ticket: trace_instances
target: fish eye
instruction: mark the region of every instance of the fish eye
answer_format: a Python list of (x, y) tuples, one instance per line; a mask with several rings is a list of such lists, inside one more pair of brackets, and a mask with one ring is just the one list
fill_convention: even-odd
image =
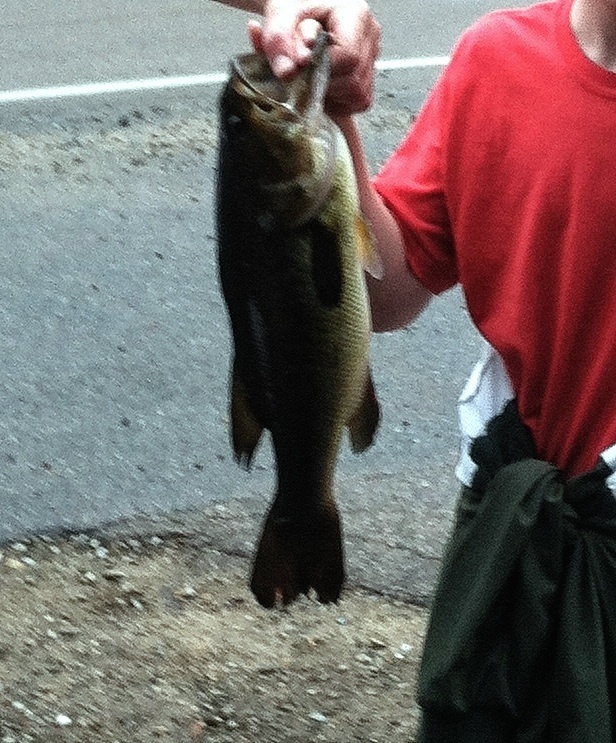
[(244, 129), (245, 129), (246, 123), (245, 119), (235, 114), (232, 114), (227, 117), (226, 122), (226, 127), (227, 131), (231, 134), (241, 134)]

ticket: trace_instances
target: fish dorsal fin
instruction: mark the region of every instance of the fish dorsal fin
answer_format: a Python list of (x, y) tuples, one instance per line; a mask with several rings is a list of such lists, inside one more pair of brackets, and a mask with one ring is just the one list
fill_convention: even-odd
[(382, 279), (384, 271), (381, 259), (376, 249), (374, 239), (372, 233), (368, 224), (362, 215), (358, 213), (355, 219), (355, 227), (357, 247), (361, 264), (365, 271), (373, 277), (377, 279)]

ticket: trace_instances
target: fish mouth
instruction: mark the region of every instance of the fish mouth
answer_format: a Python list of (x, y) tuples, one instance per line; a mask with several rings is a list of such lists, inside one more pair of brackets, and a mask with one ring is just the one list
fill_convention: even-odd
[(266, 60), (258, 54), (247, 54), (235, 57), (231, 61), (231, 70), (232, 74), (231, 83), (237, 94), (255, 106), (264, 114), (279, 114), (285, 120), (300, 121), (302, 116), (293, 106), (288, 84), (286, 85), (274, 76)]
[(323, 110), (323, 105), (329, 74), (329, 60), (328, 47), (331, 40), (328, 33), (320, 31), (314, 44), (311, 62), (299, 71), (295, 78), (289, 82), (283, 82), (274, 75), (268, 62), (264, 55), (255, 53), (240, 55), (231, 60), (232, 83), (239, 94), (250, 98), (252, 103), (265, 113), (279, 112), (286, 121), (290, 119), (310, 123), (318, 119)]

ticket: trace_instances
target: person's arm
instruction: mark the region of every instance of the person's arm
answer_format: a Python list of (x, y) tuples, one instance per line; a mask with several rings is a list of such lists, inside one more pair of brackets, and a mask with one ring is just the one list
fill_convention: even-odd
[(216, 2), (249, 12), (263, 14), (263, 7), (265, 3), (265, 0), (215, 0)]
[(357, 125), (351, 117), (339, 117), (337, 122), (346, 138), (352, 155), (355, 168), (362, 212), (369, 225), (376, 244), (376, 249), (382, 264), (382, 278), (376, 279), (368, 275), (368, 284), (372, 313), (373, 329), (377, 332), (392, 330), (405, 326), (418, 316), (427, 305), (432, 295), (413, 274), (406, 259), (403, 241), (397, 222), (373, 186), (370, 177), (369, 171)]

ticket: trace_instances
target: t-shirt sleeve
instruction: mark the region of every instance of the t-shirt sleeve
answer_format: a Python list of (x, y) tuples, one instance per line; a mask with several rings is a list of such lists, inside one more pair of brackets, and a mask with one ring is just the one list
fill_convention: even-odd
[(430, 94), (415, 122), (400, 145), (387, 161), (374, 180), (375, 188), (397, 221), (402, 233), (408, 263), (412, 272), (427, 289), (434, 294), (439, 294), (459, 282), (453, 241), (445, 194), (445, 177), (442, 157), (446, 124), (448, 79), (446, 69)]

